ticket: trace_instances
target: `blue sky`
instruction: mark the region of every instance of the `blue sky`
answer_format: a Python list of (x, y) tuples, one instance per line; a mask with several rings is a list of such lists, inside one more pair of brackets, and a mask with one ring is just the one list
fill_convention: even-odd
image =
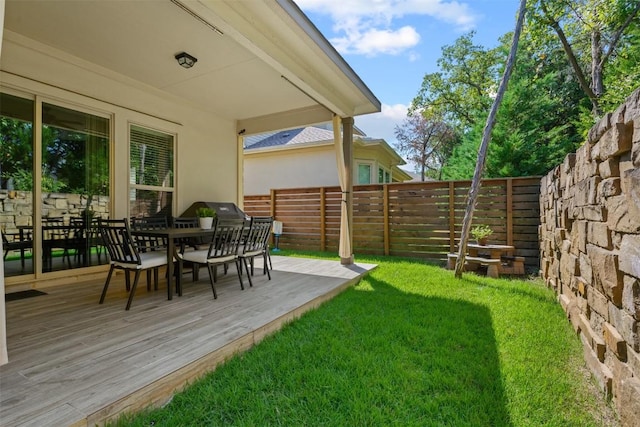
[(475, 42), (488, 48), (496, 46), (500, 36), (514, 29), (519, 0), (480, 0), (458, 1), (432, 0), (294, 0), (323, 34), (329, 40), (382, 103), (382, 113), (356, 117), (355, 124), (371, 137), (382, 138), (391, 144), (395, 144), (394, 127), (406, 118), (406, 109), (418, 92), (425, 74), (437, 71), (437, 62), (443, 46), (453, 44), (458, 37), (471, 30), (476, 30)]

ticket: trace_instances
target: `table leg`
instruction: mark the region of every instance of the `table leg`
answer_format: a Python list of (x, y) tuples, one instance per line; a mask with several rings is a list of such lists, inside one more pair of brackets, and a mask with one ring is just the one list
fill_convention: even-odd
[(168, 300), (172, 300), (173, 293), (172, 290), (172, 282), (174, 271), (173, 265), (173, 261), (174, 243), (172, 238), (168, 238), (167, 241), (167, 286)]
[(499, 270), (497, 265), (489, 265), (487, 269), (487, 276), (494, 278), (498, 278), (499, 276)]

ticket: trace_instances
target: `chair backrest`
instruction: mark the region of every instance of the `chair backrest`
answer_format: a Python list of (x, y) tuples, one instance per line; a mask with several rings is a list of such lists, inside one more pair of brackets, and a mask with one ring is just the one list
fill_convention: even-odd
[(211, 242), (209, 248), (208, 258), (225, 257), (231, 255), (237, 255), (239, 246), (245, 229), (245, 219), (221, 219), (217, 218), (214, 225), (214, 234)]
[[(183, 238), (175, 239), (177, 247), (178, 247), (180, 252), (183, 253), (186, 246), (190, 246), (195, 248), (199, 245), (205, 245), (209, 243), (208, 239), (205, 239), (201, 237), (190, 237), (188, 238)], [(199, 228), (199, 221), (197, 217), (173, 217), (172, 224), (174, 228)]]
[(173, 227), (176, 228), (198, 228), (199, 226), (199, 222), (197, 217), (173, 217)]
[(243, 253), (249, 253), (266, 250), (267, 247), (273, 221), (272, 217), (252, 217), (249, 232), (244, 242), (243, 249)]
[[(165, 229), (169, 227), (168, 219), (164, 216), (160, 216), (156, 217), (139, 217), (141, 218), (133, 217), (131, 220), (131, 229), (136, 230), (150, 230)], [(140, 251), (145, 252), (165, 249), (167, 246), (167, 242), (166, 238), (146, 236), (135, 236), (136, 242)]]
[(75, 217), (69, 218), (69, 227), (68, 238), (77, 239), (81, 239), (85, 237), (88, 226), (83, 218)]
[(131, 235), (128, 222), (126, 218), (123, 219), (99, 219), (98, 225), (102, 239), (112, 262), (128, 263), (137, 264), (141, 264), (140, 256), (135, 242)]
[(65, 227), (63, 218), (42, 218), (42, 230), (43, 240), (55, 240), (66, 239), (68, 233), (69, 227)]

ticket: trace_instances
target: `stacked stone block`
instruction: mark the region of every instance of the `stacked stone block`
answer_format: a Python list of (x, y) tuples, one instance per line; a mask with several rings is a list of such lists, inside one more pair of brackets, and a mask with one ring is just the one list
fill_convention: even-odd
[[(33, 225), (32, 217), (33, 213), (32, 198), (32, 192), (0, 190), (0, 230), (9, 233), (17, 233), (17, 227)], [(42, 197), (42, 218), (56, 218), (68, 222), (70, 218), (78, 218), (82, 216), (82, 211), (86, 210), (87, 196), (78, 194), (52, 193), (44, 193)], [(108, 218), (110, 200), (108, 196), (93, 196), (90, 208), (94, 213), (96, 217)]]
[(574, 329), (583, 343), (585, 360), (604, 392), (614, 400), (623, 425), (640, 427), (640, 89), (638, 89), (613, 113), (607, 114), (590, 130), (586, 143), (574, 154), (568, 155), (563, 162), (541, 180), (540, 210), (541, 214), (540, 238), (541, 272), (548, 286), (553, 288)]

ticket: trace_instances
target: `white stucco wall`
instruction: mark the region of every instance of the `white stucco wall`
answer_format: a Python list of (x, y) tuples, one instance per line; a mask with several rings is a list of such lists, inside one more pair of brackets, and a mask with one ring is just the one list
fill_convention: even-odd
[(38, 43), (5, 30), (0, 68), (0, 85), (3, 90), (40, 96), (44, 101), (112, 115), (113, 136), (114, 145), (112, 153), (113, 207), (114, 217), (121, 217), (128, 214), (129, 151), (128, 144), (128, 125), (132, 123), (176, 134), (176, 173), (174, 201), (174, 213), (179, 214), (194, 201), (201, 200), (238, 202), (238, 152), (234, 121), (222, 119), (146, 85)]
[(310, 149), (257, 153), (244, 156), (244, 191), (246, 195), (252, 195), (269, 194), (271, 189), (285, 188), (329, 186), (335, 186), (339, 185), (335, 151), (333, 145), (329, 145)]

